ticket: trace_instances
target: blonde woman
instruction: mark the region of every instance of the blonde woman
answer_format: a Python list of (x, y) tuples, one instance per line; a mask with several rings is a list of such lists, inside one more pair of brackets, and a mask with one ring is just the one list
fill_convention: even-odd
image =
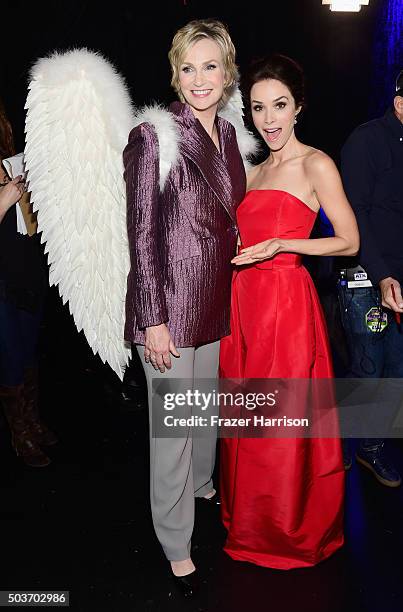
[[(172, 85), (180, 98), (168, 110), (147, 110), (142, 123), (132, 130), (124, 155), (128, 207), (127, 217), (131, 264), (127, 287), (125, 339), (135, 344), (142, 358), (148, 384), (151, 431), (152, 381), (156, 378), (185, 379), (213, 378), (217, 376), (220, 338), (229, 334), (231, 267), (230, 261), (235, 252), (237, 232), (235, 210), (245, 194), (246, 177), (234, 126), (218, 114), (233, 94), (238, 76), (235, 60), (235, 49), (226, 28), (219, 21), (192, 21), (176, 33), (169, 54), (172, 71)], [(197, 577), (191, 555), (191, 542), (194, 520), (194, 497), (212, 499), (215, 494), (212, 479), (215, 457), (216, 440), (212, 438), (150, 438), (151, 505), (154, 528), (172, 569), (175, 581), (186, 597), (194, 593)], [(169, 140), (170, 169), (166, 177), (161, 176), (161, 156), (166, 136)]]

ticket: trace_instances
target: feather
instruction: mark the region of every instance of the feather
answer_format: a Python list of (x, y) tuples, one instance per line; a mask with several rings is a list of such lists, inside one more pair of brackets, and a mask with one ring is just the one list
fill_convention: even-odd
[(230, 122), (234, 127), (236, 131), (238, 146), (245, 165), (246, 170), (249, 170), (251, 163), (251, 158), (259, 152), (259, 144), (251, 132), (247, 130), (244, 124), (244, 107), (241, 93), (239, 88), (237, 85), (226, 104), (218, 113), (222, 118)]
[(160, 105), (156, 105), (143, 107), (136, 115), (135, 124), (137, 125), (146, 122), (152, 125), (155, 130), (158, 139), (160, 156), (159, 161), (160, 169), (160, 190), (163, 191), (166, 180), (171, 169), (177, 162), (179, 154), (179, 131), (173, 114)]
[(58, 287), (63, 303), (67, 302), (78, 330), (82, 329), (94, 353), (98, 353), (103, 361), (107, 361), (121, 379), (130, 354), (130, 349), (123, 339), (126, 280), (129, 269), (129, 255), (126, 225), (126, 203), (122, 156), (129, 132), (135, 124), (135, 118), (129, 95), (123, 80), (110, 63), (99, 54), (82, 48), (38, 60), (32, 69), (27, 104), (25, 160), (34, 209), (38, 211), (38, 228), (46, 245), (50, 267), (49, 280)]

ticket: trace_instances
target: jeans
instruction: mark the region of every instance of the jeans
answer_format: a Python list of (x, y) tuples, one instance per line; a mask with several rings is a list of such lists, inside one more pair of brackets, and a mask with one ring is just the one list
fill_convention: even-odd
[[(372, 287), (350, 289), (345, 285), (338, 283), (338, 296), (342, 322), (345, 332), (350, 354), (349, 372), (346, 377), (357, 378), (403, 378), (403, 330), (397, 325), (392, 311), (381, 306), (381, 295), (379, 289)], [(369, 446), (382, 442), (382, 439), (372, 440), (363, 440), (362, 446)], [(394, 415), (394, 410), (388, 407), (390, 414), (384, 416), (389, 421)]]
[(37, 362), (37, 348), (40, 325), (42, 314), (41, 310), (36, 313), (32, 313), (19, 308), (10, 301), (4, 299), (0, 299), (0, 385), (15, 386), (22, 384), (24, 380), (24, 372), (26, 368), (31, 367)]

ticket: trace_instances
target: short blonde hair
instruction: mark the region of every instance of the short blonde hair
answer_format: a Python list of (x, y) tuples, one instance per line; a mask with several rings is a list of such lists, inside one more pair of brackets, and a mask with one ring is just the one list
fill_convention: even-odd
[(210, 39), (217, 43), (221, 50), (225, 74), (224, 92), (219, 105), (220, 109), (225, 105), (232, 93), (239, 80), (239, 75), (237, 66), (235, 62), (235, 48), (225, 25), (219, 21), (211, 19), (205, 20), (193, 20), (178, 30), (173, 39), (170, 51), (168, 55), (172, 72), (171, 84), (182, 102), (185, 101), (180, 88), (179, 71), (184, 56), (187, 50), (194, 44), (200, 40), (206, 38)]

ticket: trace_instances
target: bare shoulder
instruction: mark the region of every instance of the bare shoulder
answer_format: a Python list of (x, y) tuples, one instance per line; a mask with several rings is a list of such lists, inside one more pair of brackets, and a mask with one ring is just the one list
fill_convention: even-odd
[(322, 151), (318, 149), (312, 147), (308, 147), (308, 150), (304, 158), (304, 164), (306, 171), (309, 176), (316, 176), (325, 172), (334, 172), (336, 168), (335, 164), (331, 157)]

